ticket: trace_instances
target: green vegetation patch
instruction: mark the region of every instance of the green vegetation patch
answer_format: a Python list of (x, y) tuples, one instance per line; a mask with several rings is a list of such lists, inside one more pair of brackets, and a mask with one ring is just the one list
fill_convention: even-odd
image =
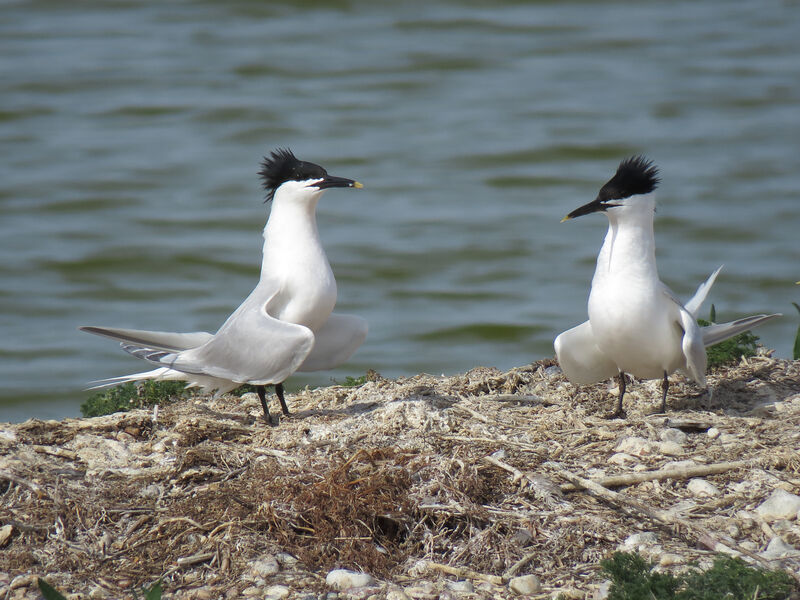
[(80, 407), (82, 415), (86, 417), (100, 416), (122, 411), (152, 407), (157, 404), (163, 405), (175, 400), (190, 395), (185, 386), (185, 382), (175, 381), (145, 381), (139, 384), (128, 383), (104, 390), (89, 397)]
[(704, 571), (694, 568), (678, 576), (652, 571), (653, 566), (636, 553), (615, 552), (609, 559), (601, 561), (602, 573), (612, 581), (607, 600), (754, 600), (788, 600), (796, 588), (790, 575), (783, 571), (770, 571), (750, 566), (740, 559), (719, 554), (710, 569)]

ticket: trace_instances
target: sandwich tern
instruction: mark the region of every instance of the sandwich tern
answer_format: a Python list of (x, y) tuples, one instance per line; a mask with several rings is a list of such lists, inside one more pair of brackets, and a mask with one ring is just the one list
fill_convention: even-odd
[(657, 167), (643, 156), (635, 156), (621, 161), (615, 175), (600, 189), (596, 199), (569, 213), (561, 222), (596, 212), (604, 212), (609, 219), (609, 228), (599, 253), (588, 302), (589, 320), (560, 334), (553, 342), (559, 363), (567, 378), (574, 384), (589, 384), (618, 376), (619, 393), (615, 416), (623, 415), (622, 403), (626, 387), (625, 373), (644, 379), (662, 379), (661, 413), (665, 412), (670, 373), (679, 371), (703, 387), (707, 387), (705, 375), (707, 360), (705, 348), (781, 315), (756, 315), (731, 322), (700, 327), (696, 319), (699, 310), (722, 267), (718, 268), (697, 290), (691, 300), (683, 304), (659, 278), (656, 265), (653, 223), (655, 208), (654, 191), (660, 181)]
[(216, 393), (216, 397), (247, 383), (256, 386), (266, 422), (273, 423), (266, 401), (266, 385), (273, 385), (285, 416), (290, 414), (284, 398), (283, 382), (296, 371), (311, 371), (331, 369), (348, 360), (365, 339), (368, 330), (366, 320), (356, 316), (332, 313), (337, 297), (337, 285), (318, 233), (315, 210), (322, 193), (329, 188), (362, 188), (358, 181), (329, 175), (321, 166), (297, 159), (289, 149), (277, 149), (264, 159), (259, 173), (272, 208), (263, 232), (264, 242), (260, 279), (253, 291), (214, 334), (205, 332), (179, 333), (87, 326), (81, 330), (120, 341), (124, 351), (158, 366), (153, 370), (92, 382), (93, 389), (139, 380), (180, 380)]

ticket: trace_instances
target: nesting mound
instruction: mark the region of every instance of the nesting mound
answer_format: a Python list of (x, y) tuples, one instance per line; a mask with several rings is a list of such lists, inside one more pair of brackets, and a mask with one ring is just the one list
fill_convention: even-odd
[[(506, 585), (516, 577), (533, 574), (541, 581), (540, 598), (559, 590), (578, 598), (593, 594), (600, 581), (597, 562), (619, 547), (637, 550), (669, 569), (709, 559), (715, 551), (738, 553), (755, 563), (799, 571), (800, 529), (795, 515), (771, 516), (757, 510), (775, 490), (800, 491), (800, 363), (759, 357), (710, 374), (711, 396), (673, 376), (668, 415), (651, 415), (659, 400), (659, 382), (628, 385), (627, 419), (607, 419), (616, 391), (607, 385), (572, 387), (550, 360), (503, 372), (482, 367), (450, 378), (424, 375), (388, 381), (373, 373), (363, 386), (306, 390), (287, 399), (294, 413), (275, 427), (264, 425), (257, 396), (189, 399), (151, 411), (140, 410), (89, 419), (0, 424), (0, 598), (35, 597), (35, 576), (44, 576), (60, 590), (111, 598), (133, 597), (134, 591), (161, 579), (166, 598), (301, 597), (327, 592), (326, 573), (340, 567), (372, 574), (374, 581), (340, 593), (340, 597), (434, 598), (441, 593), (483, 598), (513, 594)], [(777, 537), (783, 544), (781, 553), (772, 547)]]

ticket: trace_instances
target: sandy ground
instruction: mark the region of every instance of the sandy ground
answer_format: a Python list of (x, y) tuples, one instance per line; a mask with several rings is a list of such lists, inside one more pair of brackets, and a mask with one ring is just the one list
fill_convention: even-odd
[[(483, 367), (450, 377), (424, 375), (388, 381), (371, 372), (368, 383), (356, 388), (337, 386), (305, 391), (287, 398), (293, 413), (274, 428), (263, 423), (257, 396), (188, 399), (157, 408), (94, 418), (0, 424), (0, 598), (36, 598), (35, 576), (43, 576), (73, 598), (130, 598), (160, 578), (167, 598), (386, 598), (507, 598), (520, 591), (543, 599), (562, 592), (573, 598), (594, 598), (602, 581), (597, 562), (619, 548), (637, 550), (666, 569), (682, 569), (693, 560), (707, 565), (717, 551), (740, 554), (750, 561), (800, 574), (800, 526), (790, 498), (800, 494), (800, 362), (759, 357), (710, 373), (711, 396), (674, 375), (666, 415), (651, 414), (659, 402), (659, 381), (628, 384), (627, 419), (608, 419), (617, 391), (613, 382), (580, 388), (569, 384), (551, 360), (503, 372)], [(772, 515), (761, 507), (773, 494), (788, 496), (790, 508)], [(360, 580), (325, 581), (330, 571), (339, 567), (368, 574)]]

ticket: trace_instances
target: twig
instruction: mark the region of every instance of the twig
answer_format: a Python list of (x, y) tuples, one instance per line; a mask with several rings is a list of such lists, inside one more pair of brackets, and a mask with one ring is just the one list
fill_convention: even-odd
[[(605, 477), (594, 481), (605, 488), (626, 486), (648, 481), (659, 481), (665, 479), (687, 479), (721, 473), (751, 465), (753, 461), (741, 460), (714, 464), (662, 469), (655, 471), (632, 473)], [(561, 492), (571, 492), (582, 488), (572, 483), (560, 485)]]
[(479, 573), (465, 568), (455, 567), (426, 560), (426, 564), (429, 569), (436, 570), (440, 572), (458, 577), (462, 579), (468, 579), (486, 581), (494, 585), (501, 586), (505, 585), (506, 581), (503, 577), (494, 575)]
[(503, 574), (503, 578), (509, 580), (514, 577), (519, 570), (526, 565), (538, 555), (541, 553), (541, 550), (539, 549), (524, 556), (513, 565)]
[(203, 562), (213, 558), (217, 554), (214, 552), (209, 552), (205, 553), (202, 553), (191, 556), (178, 558), (176, 561), (176, 564), (181, 567), (195, 564)]

